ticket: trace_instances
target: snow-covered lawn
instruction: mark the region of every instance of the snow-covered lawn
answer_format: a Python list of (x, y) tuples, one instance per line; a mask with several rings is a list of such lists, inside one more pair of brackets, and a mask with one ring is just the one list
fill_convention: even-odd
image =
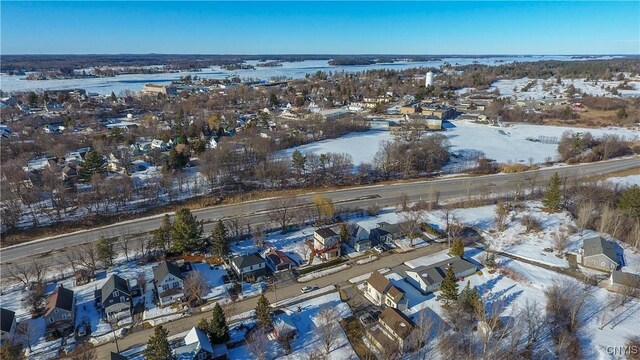
[[(552, 77), (546, 80), (525, 78), (500, 80), (494, 82), (488, 90), (491, 91), (498, 89), (501, 97), (508, 97), (518, 100), (537, 100), (559, 98), (566, 98), (565, 94), (568, 87), (572, 85), (577, 89), (589, 95), (613, 97), (614, 95), (605, 88), (609, 87), (614, 88), (621, 84), (624, 81), (587, 81), (584, 79), (562, 79), (560, 84), (556, 84), (556, 79)], [(635, 90), (618, 90), (621, 96), (640, 96), (640, 82), (636, 80), (629, 80), (628, 83)], [(526, 91), (521, 90), (532, 81), (536, 84)], [(544, 87), (548, 88), (545, 91)]]
[[(607, 134), (616, 134), (631, 140), (640, 138), (640, 131), (620, 128), (610, 128), (594, 129), (522, 124), (518, 124), (508, 127), (496, 127), (464, 121), (451, 120), (446, 131), (439, 132), (450, 140), (452, 146), (451, 151), (462, 158), (474, 155), (483, 154), (487, 157), (503, 163), (529, 162), (530, 158), (535, 163), (543, 163), (548, 158), (557, 160), (557, 143), (545, 143), (527, 140), (527, 138), (536, 139), (540, 136), (559, 139), (565, 131), (584, 132), (589, 132), (597, 137)], [(373, 130), (368, 132), (354, 133), (335, 139), (321, 141), (308, 144), (286, 150), (285, 155), (289, 157), (294, 150), (299, 150), (304, 153), (313, 152), (318, 154), (330, 152), (337, 153), (347, 153), (351, 155), (355, 166), (361, 163), (372, 163), (381, 142), (394, 139), (390, 132)], [(457, 166), (455, 162), (448, 166)]]

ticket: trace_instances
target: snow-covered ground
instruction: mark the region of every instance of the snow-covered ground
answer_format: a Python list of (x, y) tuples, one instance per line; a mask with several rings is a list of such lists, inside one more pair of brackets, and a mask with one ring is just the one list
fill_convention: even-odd
[[(463, 159), (468, 158), (476, 159), (478, 155), (483, 154), (487, 157), (503, 163), (529, 162), (540, 163), (544, 162), (549, 158), (557, 161), (557, 143), (553, 142), (548, 143), (528, 140), (541, 137), (554, 138), (557, 142), (565, 131), (582, 132), (589, 132), (597, 138), (605, 134), (614, 134), (622, 136), (629, 140), (635, 140), (640, 138), (640, 131), (620, 128), (607, 128), (595, 129), (523, 124), (518, 124), (507, 127), (498, 127), (464, 121), (451, 120), (447, 127), (446, 131), (438, 133), (446, 136), (452, 144), (451, 152)], [(352, 133), (336, 139), (325, 140), (296, 147), (284, 151), (285, 156), (290, 156), (296, 150), (306, 153), (311, 152), (318, 154), (331, 152), (336, 153), (346, 153), (351, 155), (354, 166), (363, 163), (372, 163), (381, 142), (392, 140), (393, 136), (389, 131), (383, 131), (372, 130), (366, 132)], [(449, 166), (456, 166), (455, 161)]]
[(322, 270), (317, 271), (301, 276), (298, 278), (298, 282), (306, 282), (319, 278), (350, 268), (350, 265), (346, 264), (342, 264), (344, 265), (341, 265)]
[(640, 174), (636, 175), (632, 175), (620, 177), (611, 177), (607, 179), (607, 181), (616, 184), (621, 187), (626, 188), (632, 186), (640, 186)]
[[(509, 97), (518, 100), (537, 100), (559, 98), (564, 98), (568, 87), (572, 85), (578, 90), (593, 96), (606, 96), (611, 97), (616, 96), (606, 89), (608, 87), (614, 89), (624, 81), (587, 81), (584, 79), (563, 79), (560, 84), (556, 84), (556, 78), (553, 77), (546, 80), (525, 78), (501, 80), (495, 81), (487, 91), (499, 90), (502, 97)], [(617, 90), (621, 96), (631, 97), (640, 96), (640, 81), (636, 78), (627, 80), (629, 85), (635, 90)], [(535, 85), (530, 87), (527, 92), (521, 90), (528, 85), (531, 81), (535, 81)]]

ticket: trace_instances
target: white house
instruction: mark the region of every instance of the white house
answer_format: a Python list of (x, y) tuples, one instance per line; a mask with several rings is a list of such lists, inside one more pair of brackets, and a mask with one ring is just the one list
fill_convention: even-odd
[(212, 149), (213, 149), (217, 148), (218, 144), (218, 143), (215, 138), (211, 137), (207, 143), (207, 148)]
[(160, 139), (153, 139), (151, 143), (151, 148), (154, 149), (158, 149), (161, 151), (166, 151), (168, 148), (168, 144), (162, 140)]
[(314, 232), (314, 248), (316, 252), (320, 257), (328, 260), (340, 256), (341, 252), (340, 245), (340, 238), (339, 234), (332, 229), (328, 227), (319, 229)]
[(419, 290), (424, 294), (437, 290), (444, 279), (448, 266), (452, 266), (456, 278), (460, 278), (474, 274), (477, 270), (476, 265), (460, 257), (455, 257), (427, 266), (423, 266), (415, 268), (406, 272), (407, 276), (406, 281)]
[(184, 280), (181, 272), (178, 266), (165, 260), (153, 268), (154, 279), (153, 282), (160, 306), (166, 306), (175, 303), (184, 297)]
[(256, 277), (264, 274), (266, 269), (266, 265), (265, 260), (256, 253), (253, 254), (237, 256), (231, 259), (231, 266), (238, 276), (242, 278), (244, 277), (251, 276)]

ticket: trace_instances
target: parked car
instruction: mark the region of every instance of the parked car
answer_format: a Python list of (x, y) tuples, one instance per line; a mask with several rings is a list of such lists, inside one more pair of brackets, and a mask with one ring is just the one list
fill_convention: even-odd
[(316, 286), (306, 286), (301, 288), (301, 292), (304, 294), (318, 289), (318, 287)]
[(374, 251), (378, 253), (382, 253), (386, 250), (381, 246), (379, 245), (373, 248)]

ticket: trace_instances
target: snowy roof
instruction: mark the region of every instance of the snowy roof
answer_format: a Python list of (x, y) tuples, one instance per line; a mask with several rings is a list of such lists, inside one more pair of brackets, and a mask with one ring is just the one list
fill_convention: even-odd
[(286, 313), (282, 313), (277, 315), (273, 319), (273, 326), (275, 330), (276, 330), (278, 334), (283, 335), (287, 333), (287, 332), (296, 331), (296, 327), (290, 317)]
[(330, 227), (326, 227), (326, 228), (317, 229), (315, 232), (321, 237), (326, 239), (327, 238), (337, 235)]
[(606, 256), (613, 261), (617, 262), (617, 258), (616, 251), (612, 243), (604, 239), (600, 236), (589, 238), (583, 240), (583, 248), (585, 257), (598, 255), (602, 254)]
[(472, 263), (460, 257), (454, 257), (456, 258), (447, 259), (437, 263), (430, 265), (417, 267), (411, 271), (419, 274), (428, 285), (439, 283), (444, 279), (448, 265), (451, 265), (455, 274), (459, 274), (475, 268), (477, 267)]
[(206, 334), (201, 330), (195, 327), (193, 327), (184, 338), (184, 345), (174, 349), (174, 353), (177, 359), (180, 360), (195, 359), (195, 357), (201, 349), (210, 354), (214, 353), (213, 347), (208, 338)]

